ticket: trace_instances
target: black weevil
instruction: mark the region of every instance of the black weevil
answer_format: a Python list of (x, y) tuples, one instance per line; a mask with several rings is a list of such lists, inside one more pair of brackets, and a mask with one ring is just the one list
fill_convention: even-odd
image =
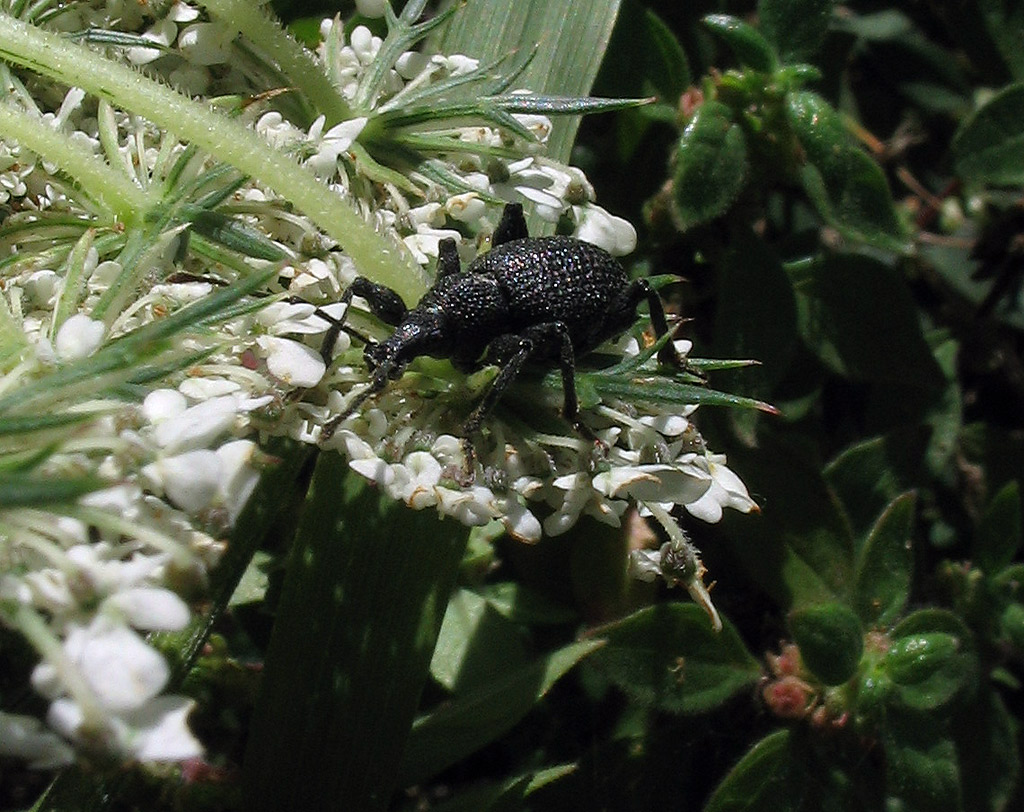
[[(575, 358), (625, 331), (635, 322), (638, 303), (648, 300), (654, 329), (660, 338), (668, 330), (660, 298), (645, 280), (630, 281), (621, 264), (602, 248), (567, 236), (529, 238), (521, 204), (508, 204), (494, 233), (491, 248), (462, 272), (454, 239), (441, 240), (435, 283), (410, 310), (394, 290), (358, 276), (340, 298), (347, 305), (355, 295), (365, 298), (375, 316), (396, 328), (386, 340), (367, 343), (363, 354), (373, 381), (342, 414), (325, 426), (320, 439), (327, 440), (341, 422), (365, 401), (402, 375), (408, 363), (419, 356), (449, 359), (456, 368), (467, 373), (489, 363), (501, 367), (493, 384), (462, 426), (467, 471), (472, 471), (474, 455), (470, 439), (528, 360), (559, 364), (564, 390), (563, 415), (583, 437), (596, 438), (579, 417), (575, 380)], [(344, 324), (344, 315), (333, 323), (323, 345), (328, 353)], [(672, 344), (667, 341), (658, 356), (662, 363), (680, 365)]]

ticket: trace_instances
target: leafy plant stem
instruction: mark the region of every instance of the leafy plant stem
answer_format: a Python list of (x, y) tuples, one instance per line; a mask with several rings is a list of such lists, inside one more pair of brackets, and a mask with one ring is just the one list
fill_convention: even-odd
[(314, 175), (272, 147), (242, 123), (228, 118), (145, 76), (56, 35), (24, 23), (5, 14), (0, 14), (0, 57), (66, 84), (76, 86), (142, 116), (206, 150), (213, 156), (233, 166), (294, 203), (348, 252), (362, 275), (392, 288), (408, 302), (416, 301), (426, 289), (426, 278), (399, 244), (376, 231), (350, 204), (331, 195)]

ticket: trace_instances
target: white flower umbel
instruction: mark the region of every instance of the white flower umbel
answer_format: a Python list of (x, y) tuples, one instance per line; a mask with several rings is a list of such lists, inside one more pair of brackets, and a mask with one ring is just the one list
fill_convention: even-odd
[[(426, 291), (442, 239), (455, 238), (464, 265), (483, 251), (501, 213), (500, 201), (522, 202), (550, 226), (625, 256), (637, 243), (632, 225), (600, 208), (583, 172), (544, 157), (551, 106), (527, 91), (510, 91), (501, 73), (517, 67), (413, 50), (441, 14), (422, 27), (373, 0), (355, 4), (365, 18), (387, 18), (388, 39), (326, 19), (316, 54), (305, 52), (255, 5), (213, 0), (200, 6), (114, 1), (72, 5), (82, 30), (141, 35), (103, 58), (93, 49), (0, 15), (0, 34), (11, 81), (0, 125), (0, 198), (8, 227), (0, 293), (0, 419), (9, 421), (0, 454), (0, 488), (9, 488), (0, 517), (0, 623), (27, 640), (40, 657), (31, 682), (49, 702), (47, 724), (0, 712), (0, 751), (44, 769), (66, 763), (75, 748), (120, 759), (175, 761), (202, 751), (186, 724), (192, 701), (174, 694), (165, 660), (143, 635), (185, 628), (192, 616), (185, 596), (200, 592), (265, 465), (256, 439), (282, 434), (347, 455), (352, 468), (413, 509), (432, 509), (471, 526), (500, 520), (511, 535), (527, 542), (568, 531), (584, 515), (615, 526), (636, 502), (666, 527), (676, 546), (647, 563), (700, 597), (701, 566), (672, 519), (685, 513), (716, 522), (725, 507), (748, 512), (756, 507), (723, 457), (710, 453), (690, 419), (697, 406), (658, 395), (660, 383), (685, 377), (641, 355), (641, 331), (600, 349), (605, 363), (629, 368), (630, 396), (600, 395), (600, 371), (580, 368), (582, 416), (602, 443), (585, 441), (560, 418), (561, 383), (524, 374), (475, 435), (476, 467), (467, 472), (461, 426), (494, 378), (494, 368), (462, 375), (445, 362), (421, 358), (323, 441), (323, 429), (368, 386), (362, 339), (379, 340), (390, 331), (356, 298), (348, 313), (337, 300), (358, 275), (394, 288), (410, 305)], [(348, 323), (329, 348), (320, 345), (343, 313)], [(487, 99), (473, 114), (452, 93)], [(118, 58), (162, 79), (156, 83), (114, 62)], [(220, 301), (231, 283), (253, 294)], [(219, 302), (184, 325), (177, 316)], [(576, 112), (602, 108), (599, 100), (583, 100)]]

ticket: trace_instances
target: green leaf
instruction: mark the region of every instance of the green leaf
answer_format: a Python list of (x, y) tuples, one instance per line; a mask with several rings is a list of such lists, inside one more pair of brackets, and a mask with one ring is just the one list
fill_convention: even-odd
[(713, 632), (705, 611), (693, 604), (669, 603), (647, 608), (600, 630), (608, 645), (591, 658), (591, 665), (602, 673), (635, 701), (671, 713), (696, 713), (712, 709), (753, 685), (762, 676), (759, 664), (748, 652), (734, 628), (727, 621), (722, 632)]
[(979, 681), (980, 667), (977, 656), (972, 647), (970, 632), (956, 616), (943, 610), (927, 609), (913, 613), (894, 628), (890, 635), (892, 644), (884, 659), (884, 669), (896, 687), (895, 698), (903, 708), (915, 711), (932, 711), (949, 706), (955, 700), (961, 701), (973, 697), (976, 693)]
[(943, 728), (942, 722), (923, 719), (917, 714), (889, 713), (883, 737), (888, 779), (888, 793), (900, 801), (899, 808), (932, 812), (956, 812), (962, 808), (960, 779), (954, 743)]
[(805, 61), (817, 51), (823, 42), (831, 19), (834, 0), (759, 0), (757, 10), (759, 23), (764, 36), (771, 42), (782, 61), (787, 63)]
[(893, 500), (907, 489), (907, 483), (915, 481), (921, 449), (921, 438), (914, 432), (899, 430), (891, 434), (862, 441), (845, 449), (825, 467), (824, 474), (826, 480), (841, 502), (858, 541), (858, 547), (862, 546), (880, 516)]
[(71, 477), (35, 477), (21, 473), (9, 474), (0, 472), (0, 508), (6, 509), (28, 507), (43, 508), (73, 501), (86, 494), (104, 488), (109, 487), (110, 483), (98, 477), (91, 476)]
[(1019, 124), (1024, 118), (1024, 83), (1017, 83), (1004, 88), (976, 111), (963, 125), (953, 140), (952, 150), (956, 168), (959, 174), (970, 181), (1016, 186), (1024, 182), (1024, 131)]
[(466, 589), (459, 589), (450, 599), (436, 644), (430, 666), (431, 676), (441, 685), (451, 691), (464, 692), (466, 688), (480, 685), (509, 669), (522, 666), (527, 659), (521, 636), (515, 626), (491, 608), (483, 597)]
[(778, 67), (777, 57), (770, 43), (757, 29), (736, 17), (726, 14), (712, 14), (703, 18), (703, 23), (723, 39), (728, 45), (741, 65), (759, 71), (771, 73)]
[(266, 660), (264, 681), (254, 714), (244, 769), (247, 810), (330, 809), (385, 809), (395, 786), (396, 776), (468, 531), (456, 522), (441, 523), (434, 514), (400, 508), (348, 469), (347, 462), (338, 454), (321, 454), (297, 535)]
[(699, 107), (684, 130), (676, 148), (672, 192), (673, 217), (679, 230), (685, 230), (709, 221), (725, 213), (736, 199), (744, 186), (748, 170), (746, 137), (741, 128), (733, 119), (731, 109), (724, 104), (710, 99)]
[(484, 586), (479, 592), (495, 610), (512, 622), (529, 625), (561, 625), (578, 621), (578, 613), (571, 605), (558, 602), (543, 594), (514, 581), (506, 581)]
[(987, 574), (993, 575), (1011, 563), (1021, 546), (1021, 522), (1020, 489), (1017, 481), (1013, 480), (1007, 483), (996, 495), (988, 505), (977, 529), (974, 547), (974, 556), (976, 564)]
[(856, 614), (843, 604), (833, 603), (814, 606), (792, 612), (788, 618), (788, 625), (799, 648), (802, 660), (811, 671), (827, 685), (838, 685), (846, 681), (854, 674), (863, 653), (863, 630)]
[(747, 573), (784, 609), (799, 608), (843, 599), (849, 594), (853, 580), (854, 547), (849, 527), (819, 472), (816, 460), (808, 460), (803, 453), (767, 435), (759, 438), (760, 447), (756, 453), (730, 452), (730, 465), (743, 473), (748, 489), (764, 503), (761, 516), (754, 517), (726, 514), (722, 521), (730, 539), (730, 551), (742, 562)]
[(840, 116), (824, 98), (810, 91), (790, 92), (786, 98), (786, 109), (790, 124), (809, 161), (801, 172), (801, 181), (810, 200), (824, 220), (849, 239), (863, 242), (888, 251), (901, 252), (908, 250), (908, 244), (904, 230), (899, 221), (887, 182), (881, 167), (864, 152), (851, 144)]
[(539, 702), (557, 681), (583, 658), (597, 650), (604, 644), (602, 640), (589, 640), (572, 644), (514, 670), (446, 703), (438, 709), (417, 718), (408, 739), (396, 784), (403, 786), (419, 782), (437, 773), (506, 733)]
[[(518, 48), (540, 46), (515, 84), (540, 94), (553, 93), (568, 96), (588, 96), (613, 29), (620, 0), (523, 0), (510, 4), (504, 0), (475, 0), (467, 12), (454, 15), (430, 44), (441, 53), (462, 53), (485, 62), (504, 57)], [(547, 155), (558, 161), (567, 161), (579, 124), (579, 116), (557, 118), (547, 144)]]
[(578, 766), (574, 764), (565, 764), (515, 777), (499, 784), (491, 782), (479, 783), (447, 800), (430, 804), (431, 812), (502, 812), (526, 809), (526, 799), (534, 791), (576, 771)]
[(911, 533), (917, 496), (911, 491), (895, 499), (881, 516), (869, 535), (858, 557), (854, 598), (854, 605), (863, 622), (869, 626), (884, 627), (894, 622), (902, 612), (908, 602), (913, 562)]
[(864, 255), (827, 255), (813, 264), (805, 275), (795, 278), (801, 332), (810, 349), (833, 371), (852, 379), (922, 391), (930, 395), (942, 390), (943, 376), (922, 333), (918, 311), (901, 271)]
[(800, 794), (791, 778), (791, 773), (795, 767), (791, 744), (791, 733), (787, 730), (779, 730), (760, 740), (726, 776), (714, 792), (705, 807), (705, 812), (788, 812), (800, 809)]

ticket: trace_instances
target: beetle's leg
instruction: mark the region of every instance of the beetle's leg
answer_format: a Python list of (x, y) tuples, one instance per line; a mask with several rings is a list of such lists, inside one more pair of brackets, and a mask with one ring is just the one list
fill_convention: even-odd
[(408, 311), (404, 302), (394, 290), (361, 276), (356, 277), (340, 297), (339, 302), (346, 305), (346, 309), (340, 318), (334, 318), (320, 311), (318, 315), (328, 321), (331, 325), (321, 345), (321, 355), (326, 363), (330, 364), (332, 352), (340, 332), (344, 330), (360, 339), (367, 344), (373, 343), (371, 339), (344, 325), (352, 298), (357, 295), (367, 300), (372, 313), (389, 325), (397, 326)]
[[(631, 283), (625, 294), (629, 302), (628, 310), (635, 313), (636, 306), (642, 301), (646, 300), (649, 306), (649, 310), (656, 337), (660, 338), (670, 331), (668, 326), (661, 298), (644, 278)], [(685, 365), (676, 351), (671, 339), (664, 344), (658, 354), (658, 359), (660, 363), (680, 368)]]
[(559, 321), (539, 324), (527, 328), (522, 334), (501, 336), (493, 342), (489, 350), (489, 358), (502, 362), (501, 368), (491, 387), (463, 425), (463, 445), (466, 456), (466, 473), (470, 474), (475, 466), (475, 458), (471, 438), (479, 429), (482, 422), (514, 380), (531, 356), (550, 346), (553, 340), (559, 343), (559, 360), (564, 392), (563, 415), (578, 433), (590, 441), (599, 442), (591, 429), (579, 419), (578, 401), (575, 385), (575, 355), (570, 335), (565, 324)]
[(492, 236), (492, 248), (512, 240), (528, 237), (528, 231), (522, 205), (518, 203), (509, 203), (504, 207), (501, 219)]
[(461, 265), (458, 253), (455, 239), (451, 238), (444, 238), (439, 243), (439, 251), (435, 281), (444, 277), (461, 271)]

